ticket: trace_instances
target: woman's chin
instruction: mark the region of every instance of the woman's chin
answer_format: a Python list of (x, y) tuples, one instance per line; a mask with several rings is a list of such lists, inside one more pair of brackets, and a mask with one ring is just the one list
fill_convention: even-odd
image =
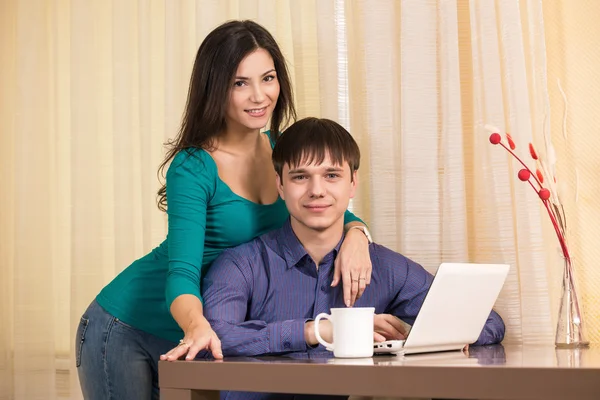
[(244, 125), (250, 130), (259, 130), (265, 128), (268, 122), (268, 119), (264, 119), (266, 120), (254, 121), (249, 121)]

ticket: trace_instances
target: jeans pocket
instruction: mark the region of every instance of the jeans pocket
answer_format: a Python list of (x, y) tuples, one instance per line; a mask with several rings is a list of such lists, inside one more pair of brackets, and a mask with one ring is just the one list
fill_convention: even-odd
[(89, 319), (82, 315), (77, 331), (76, 336), (76, 367), (80, 367), (81, 363), (81, 355), (82, 351), (83, 343), (85, 339), (86, 331), (89, 323)]
[(115, 324), (122, 328), (124, 328), (127, 330), (131, 330), (135, 332), (140, 332), (140, 330), (135, 327), (124, 322), (118, 318), (114, 318)]

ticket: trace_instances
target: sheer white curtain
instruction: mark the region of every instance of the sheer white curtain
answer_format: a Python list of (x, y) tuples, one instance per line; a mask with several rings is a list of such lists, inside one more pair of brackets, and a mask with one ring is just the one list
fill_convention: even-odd
[(548, 61), (548, 87), (550, 94), (551, 127), (558, 160), (557, 169), (564, 196), (564, 203), (571, 228), (571, 250), (574, 254), (580, 294), (586, 318), (588, 339), (594, 343), (600, 342), (600, 268), (596, 267), (600, 258), (600, 249), (597, 239), (600, 234), (600, 209), (598, 202), (600, 187), (597, 182), (600, 171), (600, 136), (598, 132), (599, 121), (597, 109), (600, 102), (600, 81), (596, 78), (600, 67), (600, 52), (596, 39), (600, 34), (600, 28), (594, 16), (600, 14), (600, 3), (592, 0), (586, 0), (575, 3), (562, 0), (555, 2), (544, 2), (544, 14)]
[(506, 262), (513, 267), (497, 306), (508, 326), (507, 342), (550, 343), (553, 338), (552, 307), (557, 271), (545, 257), (554, 247), (534, 194), (516, 179), (516, 169), (506, 154), (489, 144), (483, 126), (487, 122), (512, 131), (519, 147), (524, 148), (540, 128), (547, 95), (541, 1), (445, 0), (384, 1), (300, 0), (159, 1), (9, 0), (0, 3), (0, 133), (0, 173), (4, 190), (0, 202), (0, 399), (75, 399), (80, 397), (74, 363), (73, 338), (80, 314), (104, 284), (135, 259), (159, 243), (166, 233), (165, 218), (155, 207), (156, 169), (164, 154), (162, 143), (176, 133), (184, 104), (191, 67), (198, 46), (208, 31), (229, 18), (252, 18), (264, 25), (276, 36), (290, 64), (300, 116), (320, 116), (335, 119), (347, 126), (360, 144), (363, 156), (360, 192), (353, 203), (354, 211), (370, 225), (376, 240), (415, 259), (433, 272), (441, 261)]
[(529, 2), (525, 8), (517, 2), (407, 1), (397, 2), (368, 1), (344, 3), (347, 31), (349, 91), (349, 127), (360, 143), (365, 163), (361, 169), (362, 191), (354, 209), (372, 225), (376, 240), (410, 256), (432, 271), (443, 261), (504, 262), (511, 264), (512, 270), (497, 306), (507, 324), (507, 342), (551, 342), (553, 333), (546, 263), (539, 200), (532, 191), (516, 179), (516, 171), (506, 154), (490, 145), (484, 126), (488, 122), (514, 132), (519, 147), (526, 148), (542, 116), (535, 106), (546, 98), (545, 77), (545, 59), (533, 56), (534, 51), (544, 46), (541, 2)]

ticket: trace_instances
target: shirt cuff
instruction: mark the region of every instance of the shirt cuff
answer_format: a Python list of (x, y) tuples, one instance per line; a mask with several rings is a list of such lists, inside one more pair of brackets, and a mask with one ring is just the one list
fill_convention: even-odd
[(269, 331), (269, 351), (272, 353), (278, 353), (300, 351), (306, 351), (307, 347), (304, 336), (304, 331), (305, 319), (300, 319), (298, 320), (291, 320), (283, 321), (278, 323), (270, 324)]

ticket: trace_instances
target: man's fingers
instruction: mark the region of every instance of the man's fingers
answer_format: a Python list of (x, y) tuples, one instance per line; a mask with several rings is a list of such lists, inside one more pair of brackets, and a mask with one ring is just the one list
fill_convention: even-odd
[(405, 335), (406, 333), (406, 328), (403, 322), (398, 318), (390, 314), (381, 314), (377, 316), (381, 320), (385, 321), (392, 326), (397, 331)]
[(382, 323), (380, 323), (376, 328), (376, 332), (377, 332), (383, 335), (388, 340), (398, 339), (400, 336), (399, 332), (395, 330), (395, 328), (391, 325), (386, 322)]
[(387, 314), (384, 315), (385, 320), (389, 323), (400, 333), (404, 335), (406, 335), (406, 328), (404, 324), (400, 319), (393, 315)]
[(390, 339), (404, 339), (406, 336), (406, 331), (401, 321), (394, 316), (387, 314), (377, 315), (375, 318), (375, 330), (379, 331), (383, 334)]
[(383, 342), (387, 340), (384, 336), (377, 332), (374, 332), (373, 338), (374, 336), (374, 342)]

